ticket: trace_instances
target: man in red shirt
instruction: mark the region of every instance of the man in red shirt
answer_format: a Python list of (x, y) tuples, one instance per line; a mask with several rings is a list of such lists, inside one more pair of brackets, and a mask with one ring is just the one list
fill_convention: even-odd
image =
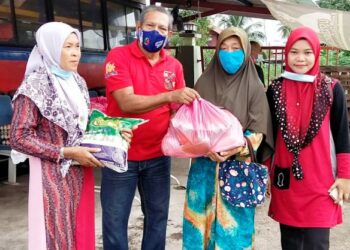
[(103, 242), (105, 250), (114, 249), (123, 250), (128, 248), (128, 241), (127, 234), (128, 220), (136, 188), (138, 187), (141, 198), (141, 205), (144, 216), (144, 228), (142, 244), (142, 250), (148, 250), (165, 249), (166, 230), (170, 195), (170, 158), (163, 155), (161, 148), (161, 142), (167, 131), (172, 110), (176, 104), (189, 104), (200, 95), (195, 90), (185, 87), (182, 65), (174, 58), (168, 55), (163, 48), (166, 44), (172, 25), (172, 19), (168, 12), (162, 7), (156, 6), (147, 6), (141, 14), (140, 21), (137, 27), (138, 39), (129, 45), (112, 49), (107, 56), (105, 65), (106, 93), (108, 101), (107, 114), (111, 116), (134, 117), (145, 119), (149, 121), (142, 125), (136, 130), (128, 154), (128, 171), (124, 173), (119, 173), (107, 168), (102, 169), (101, 199), (103, 216)]

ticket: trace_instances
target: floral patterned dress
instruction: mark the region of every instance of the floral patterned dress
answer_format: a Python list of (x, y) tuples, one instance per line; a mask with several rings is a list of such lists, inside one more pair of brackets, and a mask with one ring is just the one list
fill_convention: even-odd
[[(54, 106), (57, 97), (53, 91), (52, 95), (45, 95), (40, 104), (40, 96), (34, 100), (32, 95), (24, 93), (27, 88), (34, 87), (24, 83), (14, 96), (14, 113), (11, 128), (11, 148), (30, 156), (29, 219), (29, 250), (34, 245), (33, 249), (86, 250), (95, 249), (94, 220), (94, 185), (92, 169), (79, 166), (70, 166), (67, 173), (63, 178), (62, 171), (62, 161), (59, 156), (60, 148), (67, 145), (69, 135), (66, 130), (52, 121), (59, 116), (60, 109)], [(39, 85), (51, 87), (46, 71), (42, 70), (33, 74), (32, 77), (39, 80), (35, 82)], [(88, 104), (86, 85), (82, 78), (78, 78), (78, 84), (85, 96)], [(69, 113), (64, 119), (70, 119), (71, 117)], [(46, 107), (43, 113), (42, 105)], [(70, 122), (62, 121), (68, 124)]]

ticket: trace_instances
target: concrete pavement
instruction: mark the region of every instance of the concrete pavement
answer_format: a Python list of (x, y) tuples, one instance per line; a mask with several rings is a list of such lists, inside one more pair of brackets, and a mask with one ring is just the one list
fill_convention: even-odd
[[(25, 250), (27, 247), (27, 207), (28, 185), (28, 175), (18, 176), (19, 185), (9, 186), (11, 185), (0, 184), (0, 250)], [(182, 228), (182, 211), (185, 194), (185, 190), (178, 185), (176, 181), (172, 180), (171, 193), (170, 210), (167, 233), (167, 250), (181, 250)], [(267, 204), (257, 209), (256, 222), (255, 250), (274, 250), (280, 249), (278, 224), (267, 216)], [(331, 250), (346, 250), (350, 249), (350, 203), (346, 203), (344, 210), (344, 223), (331, 231)], [(135, 199), (134, 201), (129, 224), (129, 242), (130, 250), (139, 250), (142, 236), (142, 230), (143, 218), (139, 201)], [(96, 185), (95, 191), (96, 215), (96, 238), (97, 250), (102, 250), (101, 223), (101, 212), (99, 196), (99, 191), (100, 175), (98, 169), (95, 173)], [(174, 159), (172, 167), (172, 174), (177, 177), (181, 185), (186, 185), (188, 170), (188, 160), (184, 159)]]

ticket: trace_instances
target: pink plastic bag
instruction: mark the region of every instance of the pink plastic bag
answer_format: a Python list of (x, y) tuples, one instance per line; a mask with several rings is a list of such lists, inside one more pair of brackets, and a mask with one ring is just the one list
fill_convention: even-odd
[(165, 155), (182, 158), (205, 156), (209, 151), (220, 152), (235, 148), (236, 147), (243, 146), (245, 142), (243, 134), (243, 130), (241, 125), (237, 118), (227, 111), (218, 107), (203, 99), (199, 99), (188, 105), (182, 105), (172, 119), (171, 118), (169, 129), (162, 142), (162, 150)]
[(94, 97), (90, 98), (91, 110), (96, 109), (104, 113), (106, 113), (107, 105), (107, 98), (103, 96), (98, 96), (100, 97)]

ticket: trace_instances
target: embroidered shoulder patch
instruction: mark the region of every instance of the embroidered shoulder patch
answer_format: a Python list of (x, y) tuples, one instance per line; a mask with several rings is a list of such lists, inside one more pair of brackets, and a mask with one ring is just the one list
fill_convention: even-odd
[(105, 68), (105, 78), (108, 78), (112, 76), (118, 75), (117, 70), (116, 72), (115, 65), (113, 63), (109, 62), (107, 62)]

